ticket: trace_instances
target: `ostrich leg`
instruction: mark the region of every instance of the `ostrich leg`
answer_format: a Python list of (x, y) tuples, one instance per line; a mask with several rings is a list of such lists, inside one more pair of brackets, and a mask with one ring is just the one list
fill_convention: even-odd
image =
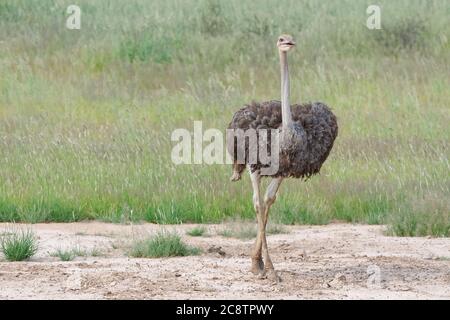
[(260, 193), (261, 175), (256, 171), (250, 174), (253, 191), (253, 202), (256, 214), (258, 225), (258, 231), (253, 252), (252, 253), (252, 263), (251, 272), (255, 274), (261, 273), (264, 269), (264, 264), (262, 258), (262, 245), (263, 241), (260, 230), (262, 230), (263, 223), (263, 219), (264, 205), (261, 198)]
[(264, 274), (270, 279), (278, 282), (280, 279), (276, 273), (272, 262), (269, 254), (266, 237), (266, 228), (268, 220), (269, 212), (270, 208), (276, 199), (277, 192), (281, 183), (284, 178), (274, 178), (270, 183), (267, 189), (264, 199), (264, 207), (262, 219), (262, 226), (260, 226), (259, 234), (262, 239), (262, 243), (264, 248), (264, 257), (265, 263)]

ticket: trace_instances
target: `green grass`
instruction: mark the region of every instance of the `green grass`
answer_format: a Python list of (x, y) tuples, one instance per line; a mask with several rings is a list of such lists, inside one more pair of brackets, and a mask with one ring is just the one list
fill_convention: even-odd
[[(238, 219), (238, 220), (226, 222), (225, 225), (218, 233), (220, 235), (227, 238), (234, 238), (243, 240), (247, 240), (255, 238), (257, 234), (257, 226), (256, 222), (247, 221), (243, 221)], [(289, 232), (287, 228), (282, 225), (278, 224), (274, 224), (269, 222), (266, 229), (266, 233), (269, 235), (280, 234), (284, 234)]]
[(443, 261), (450, 261), (450, 257), (441, 256), (443, 257), (438, 257), (438, 260)]
[(88, 254), (87, 250), (78, 245), (75, 246), (75, 247), (71, 249), (72, 253), (76, 256), (80, 257), (84, 257), (88, 256)]
[(57, 251), (51, 254), (51, 256), (56, 257), (57, 257), (62, 261), (71, 261), (77, 256), (73, 250), (68, 250), (58, 249)]
[(257, 234), (257, 228), (253, 225), (247, 224), (243, 224), (245, 225), (237, 225), (231, 226), (229, 225), (224, 228), (218, 232), (218, 234), (224, 237), (231, 238), (235, 238), (243, 240), (246, 240), (255, 238)]
[(77, 257), (84, 257), (88, 256), (88, 252), (84, 249), (78, 245), (70, 249), (58, 249), (54, 252), (50, 254), (51, 256), (60, 258), (61, 261), (70, 261)]
[(436, 199), (428, 197), (423, 199), (419, 198), (406, 205), (402, 206), (398, 208), (399, 212), (397, 214), (390, 216), (389, 226), (387, 232), (388, 235), (401, 236), (422, 236), (431, 235), (441, 237), (450, 237), (450, 222), (449, 215), (450, 207), (446, 199), (442, 198)]
[(104, 256), (104, 252), (99, 248), (95, 246), (89, 253), (87, 250), (83, 249), (79, 246), (77, 246), (71, 249), (58, 249), (54, 252), (50, 254), (51, 256), (60, 258), (61, 261), (72, 261), (74, 258), (79, 257), (85, 257), (89, 256), (96, 257)]
[(284, 226), (280, 224), (278, 224), (268, 223), (267, 228), (266, 230), (267, 234), (272, 235), (281, 234), (285, 234), (289, 233), (289, 230)]
[(207, 231), (206, 227), (202, 226), (197, 226), (191, 229), (186, 232), (187, 235), (195, 237), (199, 237), (205, 235), (206, 231)]
[(175, 233), (164, 232), (160, 232), (150, 238), (136, 240), (132, 245), (130, 252), (129, 251), (130, 256), (137, 258), (150, 258), (169, 257), (182, 256), (197, 255), (201, 252), (199, 248), (189, 246), (184, 243), (179, 235)]
[[(66, 222), (94, 219), (122, 223), (144, 220), (159, 223), (216, 223), (232, 218), (254, 219), (251, 185), (247, 177), (238, 183), (229, 183), (231, 168), (225, 165), (174, 165), (171, 161), (171, 132), (178, 127), (192, 130), (194, 120), (203, 120), (203, 128), (225, 129), (235, 111), (246, 102), (279, 98), (279, 71), (275, 40), (281, 32), (293, 33), (299, 46), (290, 54), (292, 101), (324, 101), (332, 107), (338, 118), (340, 129), (334, 148), (319, 175), (305, 182), (290, 180), (283, 182), (278, 199), (272, 208), (271, 217), (284, 224), (325, 224), (336, 220), (356, 223), (389, 224), (393, 235), (446, 235), (450, 219), (450, 210), (435, 212), (436, 203), (445, 208), (450, 207), (450, 136), (449, 121), (450, 53), (449, 2), (437, 0), (425, 1), (416, 0), (378, 1), (382, 9), (382, 30), (369, 30), (365, 27), (367, 0), (292, 1), (264, 0), (254, 2), (206, 0), (198, 1), (130, 0), (126, 5), (117, 0), (77, 1), (82, 10), (82, 29), (77, 31), (64, 29), (66, 2), (51, 0), (3, 0), (0, 5), (0, 39), (5, 39), (0, 47), (0, 221), (43, 222)], [(423, 201), (426, 206), (410, 204)]]
[(38, 250), (38, 244), (37, 239), (35, 235), (31, 229), (15, 228), (15, 227), (10, 229), (6, 232), (0, 235), (0, 251), (8, 261), (21, 261), (26, 260), (30, 258), (35, 255)]
[(90, 255), (93, 257), (100, 257), (105, 256), (105, 254), (100, 248), (96, 247), (95, 247), (91, 250)]

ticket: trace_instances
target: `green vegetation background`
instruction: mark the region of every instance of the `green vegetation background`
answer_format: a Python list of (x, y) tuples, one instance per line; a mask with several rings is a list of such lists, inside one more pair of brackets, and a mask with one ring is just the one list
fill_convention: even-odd
[(171, 147), (170, 134), (176, 128), (192, 128), (194, 120), (202, 120), (204, 128), (225, 128), (236, 110), (251, 100), (279, 99), (279, 68), (275, 43), (278, 33), (287, 32), (296, 36), (298, 47), (290, 54), (292, 101), (323, 101), (332, 107), (339, 120), (340, 132), (334, 148), (320, 175), (306, 182), (292, 180), (283, 183), (279, 199), (272, 209), (272, 218), (284, 223), (322, 224), (335, 220), (370, 223), (388, 223), (391, 234), (448, 236), (450, 232), (449, 122), (450, 118), (450, 1), (377, 1), (382, 10), (382, 30), (370, 30), (365, 26), (369, 1), (280, 1), (276, 0), (244, 1), (185, 0), (75, 1), (81, 8), (81, 30), (65, 29), (66, 9), (73, 0), (1, 0), (0, 6), (0, 221), (72, 221), (92, 219), (120, 222), (143, 220), (162, 223), (197, 222), (217, 222), (229, 217), (253, 218), (250, 183), (246, 177), (239, 183), (229, 183), (230, 167), (221, 165), (197, 165), (175, 166), (170, 159)]

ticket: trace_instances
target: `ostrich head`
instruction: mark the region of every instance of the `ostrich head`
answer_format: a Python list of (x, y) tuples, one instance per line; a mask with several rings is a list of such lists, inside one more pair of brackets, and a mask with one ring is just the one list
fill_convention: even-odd
[(294, 45), (295, 47), (295, 42), (292, 36), (291, 35), (283, 34), (278, 37), (277, 46), (278, 47), (280, 51), (285, 52), (289, 51)]

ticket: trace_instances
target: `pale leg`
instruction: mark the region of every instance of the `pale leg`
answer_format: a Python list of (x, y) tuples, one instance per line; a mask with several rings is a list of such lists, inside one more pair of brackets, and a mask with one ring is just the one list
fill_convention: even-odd
[(278, 281), (280, 280), (275, 271), (270, 257), (267, 245), (266, 234), (266, 228), (268, 220), (269, 212), (271, 205), (275, 202), (278, 189), (283, 179), (284, 178), (274, 178), (270, 183), (267, 189), (264, 199), (264, 207), (262, 219), (262, 225), (259, 231), (262, 242), (264, 249), (264, 255), (265, 267), (264, 272), (270, 279)]
[(250, 173), (253, 191), (253, 202), (256, 214), (258, 225), (258, 231), (253, 252), (252, 253), (252, 265), (251, 269), (252, 273), (257, 274), (261, 273), (264, 269), (264, 264), (262, 258), (262, 245), (263, 241), (260, 230), (262, 229), (263, 223), (263, 219), (264, 205), (260, 193), (261, 176), (260, 176), (259, 172)]

